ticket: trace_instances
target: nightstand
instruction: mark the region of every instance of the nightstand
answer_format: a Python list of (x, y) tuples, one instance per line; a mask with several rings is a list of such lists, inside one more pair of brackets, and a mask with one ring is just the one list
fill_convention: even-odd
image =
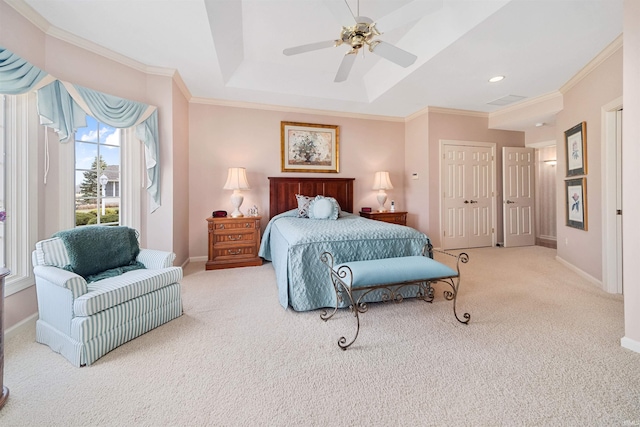
[(258, 255), (260, 244), (260, 217), (240, 217), (236, 218), (226, 217), (207, 217), (208, 227), (208, 260), (206, 264), (206, 270), (262, 265), (262, 260)]
[(360, 211), (359, 213), (361, 217), (401, 225), (406, 225), (407, 212), (395, 211), (397, 212), (364, 212)]

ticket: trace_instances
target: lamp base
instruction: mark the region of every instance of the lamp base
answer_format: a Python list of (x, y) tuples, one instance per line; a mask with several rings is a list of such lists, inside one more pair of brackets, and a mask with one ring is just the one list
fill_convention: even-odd
[(385, 206), (384, 205), (387, 199), (387, 194), (382, 190), (381, 189), (377, 195), (377, 200), (379, 204), (379, 207), (378, 212), (386, 212)]
[(234, 209), (229, 216), (233, 218), (242, 217), (244, 216), (240, 209), (239, 209), (243, 202), (243, 197), (239, 190), (234, 190), (233, 194), (231, 196), (231, 203), (234, 207)]

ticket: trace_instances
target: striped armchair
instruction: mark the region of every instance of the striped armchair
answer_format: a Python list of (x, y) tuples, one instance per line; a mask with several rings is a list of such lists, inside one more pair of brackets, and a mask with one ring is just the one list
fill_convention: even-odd
[(37, 293), (39, 316), (36, 326), (36, 341), (45, 344), (68, 359), (75, 366), (89, 365), (113, 349), (181, 315), (182, 307), (180, 283), (183, 268), (172, 266), (175, 257), (173, 253), (147, 249), (141, 249), (136, 259), (146, 268), (126, 272), (120, 275), (89, 283), (81, 276), (63, 268), (70, 264), (69, 256), (62, 239), (55, 237), (37, 243), (32, 255)]

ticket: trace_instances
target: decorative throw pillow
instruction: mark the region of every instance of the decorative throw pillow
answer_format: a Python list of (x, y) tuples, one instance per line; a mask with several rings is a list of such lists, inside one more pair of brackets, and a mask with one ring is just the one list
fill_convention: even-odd
[(298, 194), (295, 195), (298, 205), (298, 217), (304, 218), (308, 218), (309, 216), (309, 207), (311, 203), (314, 199), (311, 197)]
[(338, 212), (338, 217), (342, 217), (342, 211), (340, 206), (336, 199), (332, 197), (325, 197), (328, 199), (334, 204)]
[(336, 220), (338, 217), (338, 208), (337, 203), (332, 202), (330, 198), (326, 198), (320, 195), (318, 195), (311, 203), (309, 207), (309, 218), (314, 219), (325, 219)]

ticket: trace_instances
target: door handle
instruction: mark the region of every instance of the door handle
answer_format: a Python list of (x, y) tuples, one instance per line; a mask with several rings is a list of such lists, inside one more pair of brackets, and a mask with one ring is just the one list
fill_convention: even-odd
[(510, 200), (506, 200), (505, 203), (508, 204), (514, 204), (515, 202)]

